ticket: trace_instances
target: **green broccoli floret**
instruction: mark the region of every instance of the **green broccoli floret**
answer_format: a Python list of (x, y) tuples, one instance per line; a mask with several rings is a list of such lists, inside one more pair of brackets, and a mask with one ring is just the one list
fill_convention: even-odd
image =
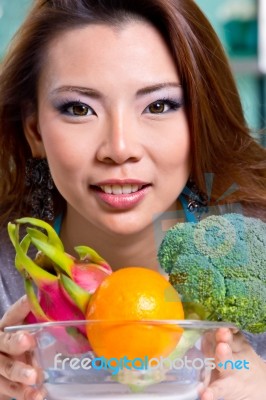
[(239, 214), (226, 214), (222, 216), (210, 216), (197, 223), (179, 223), (169, 230), (161, 244), (158, 254), (158, 259), (161, 266), (170, 276), (170, 281), (181, 296), (187, 317), (197, 314), (200, 319), (231, 322), (252, 333), (260, 333), (266, 331), (266, 224), (258, 219), (246, 217)]

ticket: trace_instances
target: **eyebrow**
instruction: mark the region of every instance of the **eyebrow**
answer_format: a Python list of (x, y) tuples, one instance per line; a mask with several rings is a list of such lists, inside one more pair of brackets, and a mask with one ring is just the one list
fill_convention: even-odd
[[(63, 92), (76, 92), (87, 95), (96, 99), (102, 98), (104, 97), (101, 93), (94, 89), (90, 88), (83, 87), (77, 86), (63, 86), (53, 90), (51, 93), (52, 95)], [(162, 83), (156, 84), (139, 89), (136, 93), (137, 97), (155, 92), (163, 89), (168, 88), (182, 87), (183, 86), (179, 83), (175, 82), (166, 82)]]
[(63, 92), (76, 92), (87, 95), (94, 98), (98, 99), (103, 97), (101, 94), (101, 93), (94, 89), (84, 87), (76, 86), (64, 86), (57, 88), (52, 91), (51, 94), (52, 95)]
[(181, 87), (182, 86), (180, 83), (174, 82), (164, 82), (166, 83), (162, 83), (149, 86), (141, 89), (137, 91), (137, 96), (139, 96), (149, 94), (162, 89), (167, 88)]

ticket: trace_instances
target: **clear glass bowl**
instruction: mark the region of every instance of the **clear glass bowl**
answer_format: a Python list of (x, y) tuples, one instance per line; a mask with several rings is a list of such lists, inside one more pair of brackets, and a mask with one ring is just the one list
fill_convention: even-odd
[[(215, 344), (214, 337), (215, 331), (221, 327), (235, 328), (232, 324), (216, 322), (185, 320), (144, 320), (140, 321), (77, 321), (51, 322), (9, 327), (4, 330), (11, 332), (26, 330), (32, 334), (36, 341), (36, 347), (33, 353), (32, 363), (42, 371), (42, 381), (38, 386), (44, 386), (47, 392), (47, 400), (78, 400), (93, 399), (97, 400), (134, 398), (139, 400), (159, 398), (161, 399), (194, 400), (198, 398), (201, 392), (209, 383), (211, 372), (215, 368), (214, 355)], [(117, 347), (125, 346), (125, 352), (124, 357), (109, 359), (94, 352), (87, 338), (86, 331), (100, 327), (104, 335), (110, 333), (110, 329), (114, 329)], [(128, 341), (122, 342), (119, 337), (121, 327), (126, 329), (130, 326), (136, 332), (152, 332), (152, 339), (148, 343), (143, 340), (138, 341), (143, 354), (147, 345), (147, 356), (141, 357), (137, 354), (135, 359), (127, 358), (126, 350), (134, 341), (134, 337), (128, 337)], [(178, 333), (179, 337), (175, 348), (167, 353), (150, 358), (151, 348), (162, 347), (161, 340), (166, 338), (160, 334), (168, 330), (174, 334)]]

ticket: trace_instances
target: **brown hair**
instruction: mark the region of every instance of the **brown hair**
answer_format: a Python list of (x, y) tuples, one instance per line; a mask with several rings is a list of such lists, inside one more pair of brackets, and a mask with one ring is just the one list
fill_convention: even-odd
[[(66, 30), (81, 27), (88, 24), (99, 23), (118, 25), (128, 20), (137, 19), (145, 19), (154, 25), (161, 33), (170, 49), (178, 71), (184, 91), (187, 116), (191, 134), (192, 177), (201, 190), (205, 189), (204, 172), (210, 172), (216, 175), (213, 196), (217, 198), (234, 182), (240, 188), (231, 200), (236, 200), (248, 205), (255, 205), (265, 209), (266, 195), (266, 152), (252, 139), (244, 118), (239, 95), (226, 57), (219, 41), (213, 29), (194, 1), (190, 0), (36, 0), (26, 20), (17, 33), (2, 65), (0, 79), (0, 193), (1, 203), (4, 207), (2, 218), (9, 217), (12, 212), (18, 215), (25, 211), (25, 202), (26, 190), (24, 185), (25, 161), (31, 154), (23, 132), (22, 111), (24, 104), (31, 104), (37, 108), (36, 94), (39, 74), (44, 65), (46, 47), (55, 36)], [(60, 195), (56, 199), (57, 205), (63, 206), (64, 202)]]

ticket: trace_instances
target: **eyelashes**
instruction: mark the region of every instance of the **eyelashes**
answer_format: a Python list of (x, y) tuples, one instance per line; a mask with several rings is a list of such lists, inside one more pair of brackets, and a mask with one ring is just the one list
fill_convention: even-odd
[[(87, 104), (78, 100), (78, 101), (69, 100), (65, 100), (60, 103), (55, 105), (56, 110), (63, 115), (74, 117), (86, 117), (94, 115), (97, 115), (93, 108)], [(179, 100), (167, 98), (163, 98), (155, 101), (151, 103), (143, 110), (143, 114), (149, 114), (158, 115), (176, 111), (183, 106), (183, 100)]]
[(62, 103), (55, 105), (55, 107), (59, 113), (60, 113), (64, 115), (78, 117), (82, 117), (92, 115), (96, 115), (95, 111), (89, 106), (86, 104), (80, 101), (67, 100)]
[(145, 108), (144, 113), (150, 112), (152, 114), (161, 114), (166, 113), (172, 111), (176, 111), (180, 108), (182, 107), (183, 103), (182, 101), (174, 100), (167, 98), (163, 98), (151, 103), (148, 107)]

